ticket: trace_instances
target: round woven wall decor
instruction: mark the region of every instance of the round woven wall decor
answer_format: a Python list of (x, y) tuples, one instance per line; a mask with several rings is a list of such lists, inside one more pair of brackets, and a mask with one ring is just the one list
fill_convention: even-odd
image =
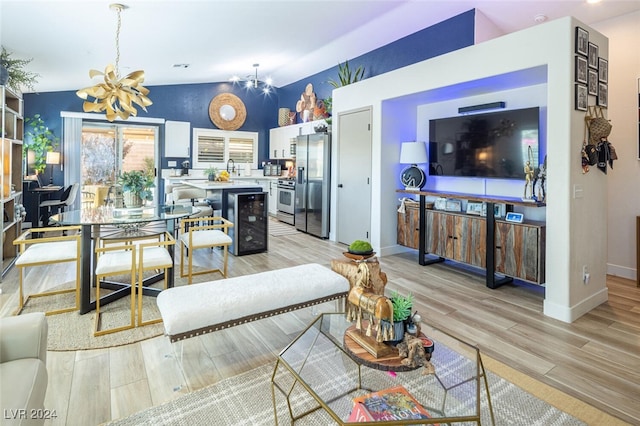
[(219, 128), (223, 130), (236, 130), (242, 126), (246, 119), (246, 109), (244, 104), (239, 97), (230, 93), (224, 93), (218, 95), (211, 100), (209, 107), (209, 116), (213, 123)]

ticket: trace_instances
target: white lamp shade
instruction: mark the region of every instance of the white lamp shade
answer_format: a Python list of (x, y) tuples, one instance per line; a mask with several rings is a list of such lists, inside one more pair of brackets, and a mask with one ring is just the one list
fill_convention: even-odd
[(61, 153), (57, 152), (50, 151), (46, 153), (46, 161), (45, 159), (46, 164), (60, 164), (60, 154)]
[(414, 164), (427, 163), (428, 161), (426, 146), (425, 142), (402, 142), (401, 147), (400, 159), (400, 163), (405, 164)]

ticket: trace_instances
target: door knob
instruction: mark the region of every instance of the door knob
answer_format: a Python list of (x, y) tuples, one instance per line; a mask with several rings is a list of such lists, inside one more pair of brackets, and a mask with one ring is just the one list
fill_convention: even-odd
[(338, 184), (338, 188), (342, 188), (344, 186), (342, 184)]

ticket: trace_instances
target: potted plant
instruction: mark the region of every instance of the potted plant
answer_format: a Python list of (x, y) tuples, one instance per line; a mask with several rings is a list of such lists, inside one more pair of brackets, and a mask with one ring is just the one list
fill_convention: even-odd
[[(361, 65), (354, 71), (351, 70), (349, 63), (345, 60), (344, 64), (338, 64), (338, 81), (332, 79), (328, 80), (328, 83), (335, 88), (341, 87), (360, 81), (363, 77), (365, 68)], [(326, 111), (329, 116), (325, 120), (330, 129), (332, 122), (331, 114), (332, 112), (332, 97), (327, 97), (324, 101)]]
[(393, 291), (390, 298), (393, 306), (393, 316), (394, 338), (391, 342), (397, 342), (402, 341), (406, 327), (406, 321), (410, 318), (414, 300), (414, 296), (410, 293), (406, 296), (402, 296), (397, 291)]
[(154, 187), (153, 178), (143, 172), (143, 171), (134, 170), (132, 171), (126, 171), (121, 173), (118, 179), (118, 183), (122, 186), (124, 202), (127, 208), (137, 208), (142, 207), (144, 201), (154, 199), (150, 188)]
[(31, 139), (23, 147), (23, 155), (26, 155), (27, 149), (33, 151), (35, 155), (35, 164), (34, 169), (38, 174), (42, 174), (46, 168), (46, 158), (47, 152), (52, 152), (57, 145), (59, 140), (47, 126), (39, 114), (36, 114), (32, 117), (28, 117), (24, 120), (28, 127), (26, 134)]
[(32, 91), (35, 92), (34, 85), (37, 81), (39, 74), (28, 71), (25, 70), (25, 66), (29, 64), (33, 59), (15, 59), (11, 57), (11, 53), (7, 51), (3, 45), (0, 51), (0, 85), (6, 85), (15, 91), (20, 93), (20, 88), (23, 87)]
[(218, 171), (216, 167), (212, 166), (211, 166), (204, 170), (204, 174), (207, 176), (209, 181), (214, 181), (216, 178)]

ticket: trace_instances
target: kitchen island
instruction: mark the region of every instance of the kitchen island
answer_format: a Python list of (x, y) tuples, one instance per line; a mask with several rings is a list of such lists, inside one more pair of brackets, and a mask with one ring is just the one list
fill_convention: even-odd
[(185, 180), (180, 183), (207, 191), (207, 198), (212, 205), (214, 211), (221, 210), (221, 216), (235, 224), (229, 230), (229, 236), (234, 240), (229, 248), (230, 252), (236, 256), (264, 252), (268, 247), (268, 192), (264, 190), (262, 186), (248, 182), (234, 181)]
[(264, 192), (262, 186), (249, 182), (244, 182), (239, 180), (221, 181), (195, 180), (188, 179), (179, 182), (183, 184), (207, 191), (207, 198), (212, 205), (214, 210), (221, 210), (224, 218), (231, 220), (228, 216), (228, 206), (229, 194), (237, 193), (256, 192)]

